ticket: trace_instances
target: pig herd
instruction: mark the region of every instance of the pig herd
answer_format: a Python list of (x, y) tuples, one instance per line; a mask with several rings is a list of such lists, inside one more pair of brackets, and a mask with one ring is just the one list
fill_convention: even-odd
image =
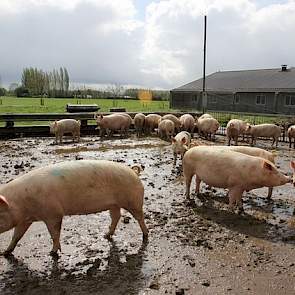
[[(95, 213), (110, 210), (111, 222), (106, 238), (111, 238), (121, 216), (121, 208), (127, 210), (137, 221), (141, 229), (145, 241), (148, 236), (148, 230), (145, 224), (143, 211), (144, 187), (139, 177), (140, 171), (139, 166), (129, 167), (116, 162), (101, 160), (80, 160), (59, 163), (33, 170), (7, 183), (0, 186), (0, 234), (14, 228), (13, 238), (3, 255), (10, 255), (23, 235), (34, 221), (43, 221), (46, 225), (53, 242), (51, 254), (55, 256), (61, 248), (60, 243), (60, 235), (63, 216)], [(128, 134), (131, 124), (134, 124), (137, 137), (157, 131), (160, 137), (172, 141), (173, 165), (176, 165), (178, 155), (181, 155), (186, 197), (190, 201), (190, 190), (192, 178), (195, 177), (195, 191), (198, 196), (202, 181), (211, 187), (228, 189), (229, 207), (233, 211), (237, 206), (240, 212), (243, 208), (242, 203), (242, 192), (262, 187), (269, 187), (268, 198), (272, 196), (272, 188), (292, 182), (291, 178), (280, 172), (275, 165), (275, 154), (256, 147), (237, 146), (239, 136), (250, 135), (252, 139), (252, 145), (256, 143), (257, 137), (270, 137), (277, 146), (278, 138), (281, 133), (281, 128), (272, 124), (251, 125), (241, 120), (235, 119), (229, 121), (226, 128), (227, 146), (210, 146), (200, 145), (192, 140), (195, 130), (198, 130), (199, 135), (214, 140), (220, 123), (208, 113), (196, 119), (191, 114), (185, 114), (178, 118), (170, 113), (162, 117), (157, 114), (145, 115), (141, 113), (135, 115), (133, 119), (125, 112), (108, 115), (95, 114), (95, 119), (100, 130), (100, 137), (109, 136), (118, 131), (123, 137)], [(50, 131), (55, 134), (56, 142), (62, 143), (62, 138), (65, 133), (71, 133), (74, 139), (80, 140), (80, 122), (72, 119), (64, 119), (50, 124)], [(291, 126), (288, 131), (291, 147), (291, 139), (295, 137), (295, 126)], [(291, 161), (290, 166), (295, 171), (295, 162)], [(235, 146), (230, 146), (231, 140), (235, 141)]]

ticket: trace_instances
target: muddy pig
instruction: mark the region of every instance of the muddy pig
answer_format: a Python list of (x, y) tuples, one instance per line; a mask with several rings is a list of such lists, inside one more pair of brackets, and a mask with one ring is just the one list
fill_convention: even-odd
[(145, 115), (141, 113), (137, 113), (134, 118), (134, 125), (136, 132), (136, 134), (138, 137), (144, 133), (144, 129), (145, 117), (146, 117)]
[(144, 188), (136, 172), (130, 168), (122, 164), (114, 162), (101, 160), (81, 160), (77, 161), (67, 161), (37, 169), (25, 174), (6, 184), (0, 186), (0, 234), (14, 228), (14, 234), (10, 244), (4, 254), (9, 255), (15, 248), (17, 243), (22, 237), (29, 227), (35, 221), (43, 221), (46, 225), (53, 241), (53, 247), (51, 253), (55, 255), (61, 250), (60, 241), (60, 235), (62, 220), (64, 216), (71, 215), (80, 215), (94, 213), (109, 210), (112, 220), (108, 233), (104, 236), (109, 239), (114, 233), (117, 224), (120, 218), (120, 208), (123, 208), (130, 212), (138, 222), (143, 233), (144, 239), (148, 237), (148, 231), (144, 221), (143, 208), (143, 204)]
[(292, 139), (294, 139), (293, 149), (294, 148), (295, 150), (295, 125), (293, 125), (289, 127), (287, 132), (289, 140), (289, 148), (291, 148), (292, 144)]
[(261, 124), (257, 125), (248, 125), (245, 133), (251, 135), (252, 137), (252, 141), (251, 145), (255, 145), (257, 137), (268, 137), (273, 138), (272, 147), (276, 142), (276, 148), (278, 145), (278, 141), (281, 134), (281, 127), (278, 126), (274, 124)]
[(226, 130), (226, 134), (228, 141), (228, 143), (229, 147), (231, 143), (231, 139), (233, 139), (235, 143), (235, 145), (238, 145), (238, 137), (243, 134), (243, 138), (247, 127), (247, 123), (241, 120), (237, 119), (232, 119), (227, 123)]
[(161, 118), (161, 116), (157, 114), (148, 114), (145, 119), (145, 126), (144, 128), (146, 133), (149, 134), (154, 131), (155, 128), (158, 128), (159, 121)]
[(182, 159), (184, 154), (187, 151), (189, 146), (190, 146), (191, 140), (191, 136), (189, 132), (185, 131), (181, 131), (174, 137), (172, 137), (172, 148), (174, 161), (173, 162), (174, 167), (176, 164), (177, 159), (177, 155), (180, 154)]
[(112, 114), (104, 116), (102, 114), (98, 115), (95, 115), (96, 122), (98, 126), (100, 129), (100, 135), (101, 139), (103, 138), (106, 132), (107, 132), (110, 137), (112, 135), (114, 131), (120, 131), (120, 135), (123, 136), (123, 134), (127, 135), (131, 122), (130, 121), (129, 114), (128, 116), (120, 114)]
[(256, 188), (265, 187), (273, 187), (282, 185), (291, 181), (291, 179), (278, 171), (274, 164), (269, 161), (259, 157), (256, 157), (225, 149), (203, 146), (199, 146), (190, 149), (185, 154), (183, 160), (183, 168), (186, 186), (186, 197), (190, 198), (190, 189), (192, 178), (196, 174), (196, 193), (199, 193), (200, 183), (203, 181), (210, 186), (221, 188), (225, 188), (229, 190), (229, 205), (232, 210), (237, 203), (242, 210), (242, 195), (244, 191), (249, 191)]
[(194, 132), (195, 126), (195, 120), (193, 116), (189, 114), (183, 114), (179, 119), (181, 123), (181, 129), (190, 133), (191, 134), (195, 133)]
[(50, 124), (50, 133), (55, 134), (56, 143), (58, 143), (58, 138), (61, 144), (64, 133), (71, 133), (74, 141), (75, 141), (76, 136), (79, 143), (80, 139), (80, 130), (81, 124), (80, 120), (70, 119), (61, 119), (63, 120), (56, 121)]
[(172, 120), (164, 119), (159, 122), (158, 129), (158, 133), (160, 138), (169, 140), (174, 134), (175, 127), (174, 122), (170, 121)]

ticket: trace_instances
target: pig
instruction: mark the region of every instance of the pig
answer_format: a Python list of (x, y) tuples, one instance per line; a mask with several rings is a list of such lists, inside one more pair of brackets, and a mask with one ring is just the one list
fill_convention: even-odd
[(288, 128), (287, 132), (289, 140), (289, 148), (291, 148), (292, 144), (292, 139), (294, 139), (293, 149), (294, 148), (295, 150), (295, 125), (292, 125)]
[[(255, 147), (241, 146), (213, 146), (213, 148), (227, 149), (229, 150), (238, 152), (252, 156), (260, 157), (265, 159), (275, 164), (275, 160), (276, 154), (273, 152), (269, 152), (263, 149)], [(273, 189), (274, 188), (270, 187), (268, 189), (268, 193), (267, 198), (270, 199), (272, 195)]]
[(215, 119), (212, 117), (210, 118), (199, 118), (197, 123), (198, 131), (200, 135), (204, 135), (206, 139), (210, 139), (215, 140), (215, 135), (219, 127), (219, 122)]
[(200, 146), (192, 148), (186, 152), (183, 158), (183, 169), (186, 187), (186, 198), (189, 199), (190, 195), (190, 188), (192, 177), (196, 174), (196, 193), (199, 193), (200, 183), (203, 181), (210, 186), (221, 188), (225, 188), (229, 190), (229, 205), (232, 210), (236, 204), (242, 211), (242, 195), (244, 191), (249, 191), (256, 188), (265, 187), (271, 187), (283, 185), (291, 181), (290, 178), (279, 172), (272, 162), (262, 158), (248, 155), (227, 149), (204, 146)]
[(73, 138), (73, 142), (74, 142), (76, 137), (78, 142), (80, 141), (80, 132), (81, 122), (80, 120), (70, 119), (61, 119), (63, 120), (56, 121), (50, 124), (50, 133), (55, 134), (56, 145), (58, 142), (58, 138), (61, 144), (62, 143), (62, 139), (64, 134), (69, 133), (71, 133)]
[(138, 137), (144, 133), (144, 127), (145, 119), (145, 115), (141, 113), (137, 113), (134, 118), (134, 127), (135, 125), (136, 134)]
[(173, 166), (177, 165), (176, 164), (177, 159), (177, 155), (180, 154), (182, 160), (184, 153), (188, 150), (188, 146), (190, 146), (191, 140), (191, 136), (189, 132), (185, 131), (181, 131), (174, 137), (172, 137), (172, 148), (174, 161), (173, 162)]
[(231, 139), (233, 139), (235, 143), (235, 145), (238, 145), (238, 137), (241, 135), (245, 136), (244, 135), (245, 132), (248, 124), (242, 120), (236, 119), (232, 119), (227, 123), (226, 130), (226, 134), (228, 141), (228, 143), (229, 147), (231, 143)]
[(137, 174), (138, 169), (132, 169), (120, 163), (103, 160), (81, 160), (62, 162), (33, 170), (7, 183), (0, 186), (0, 234), (14, 228), (14, 233), (11, 242), (3, 255), (11, 254), (19, 241), (34, 221), (43, 221), (46, 225), (53, 242), (51, 253), (54, 257), (61, 250), (60, 241), (60, 233), (63, 216), (89, 214), (109, 210), (111, 218), (111, 224), (108, 232), (105, 237), (111, 239), (121, 215), (119, 210), (123, 208), (130, 212), (139, 224), (145, 241), (148, 236), (148, 230), (144, 221), (143, 204), (144, 188)]
[(213, 118), (212, 115), (205, 113), (206, 114), (202, 114), (198, 119), (202, 119)]
[(129, 129), (131, 123), (129, 117), (126, 116), (121, 114), (115, 113), (117, 114), (112, 114), (104, 116), (102, 114), (98, 115), (95, 115), (96, 122), (98, 126), (97, 129), (100, 128), (100, 135), (101, 139), (103, 138), (106, 132), (108, 132), (108, 135), (113, 135), (111, 134), (115, 131), (120, 131), (120, 135), (123, 136), (124, 133), (126, 135)]
[(245, 133), (251, 135), (252, 139), (251, 146), (256, 145), (256, 141), (257, 137), (268, 137), (273, 138), (272, 147), (276, 142), (276, 148), (278, 145), (278, 141), (281, 134), (281, 127), (274, 124), (261, 124), (257, 125), (248, 125), (246, 129)]
[(181, 126), (180, 126), (183, 131), (186, 131), (192, 134), (194, 133), (195, 125), (196, 125), (195, 120), (193, 116), (189, 114), (183, 114), (179, 119), (181, 123)]
[(154, 131), (155, 128), (158, 128), (158, 124), (160, 119), (161, 119), (161, 116), (157, 114), (148, 114), (145, 119), (145, 131), (148, 135), (149, 134)]
[(173, 121), (166, 119), (160, 121), (158, 127), (158, 131), (159, 137), (165, 139), (169, 140), (174, 134), (175, 126)]
[(172, 123), (173, 121), (175, 126), (175, 130), (176, 132), (180, 131), (181, 122), (180, 121), (175, 115), (171, 114), (168, 114), (164, 115), (161, 119), (161, 120), (168, 119), (172, 121)]
[(293, 186), (295, 186), (295, 161), (290, 161), (290, 167), (293, 171), (293, 175), (292, 180)]

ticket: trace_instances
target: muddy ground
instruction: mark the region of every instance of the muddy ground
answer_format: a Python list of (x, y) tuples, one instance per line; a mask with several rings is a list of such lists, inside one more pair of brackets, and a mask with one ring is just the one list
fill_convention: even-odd
[[(243, 198), (245, 212), (241, 216), (228, 211), (228, 201), (225, 190), (208, 189), (202, 184), (202, 198), (189, 206), (184, 201), (184, 189), (183, 180), (178, 169), (173, 169), (171, 149), (169, 144), (156, 138), (107, 140), (100, 142), (97, 137), (84, 137), (80, 144), (68, 142), (63, 145), (54, 145), (52, 138), (34, 138), (0, 141), (0, 161), (1, 183), (5, 183), (34, 168), (61, 161), (85, 159), (108, 159), (131, 165), (138, 162), (146, 167), (140, 176), (145, 186), (145, 202), (144, 207), (146, 222), (150, 230), (149, 243), (143, 244), (139, 225), (125, 211), (112, 242), (105, 240), (102, 235), (107, 231), (110, 220), (107, 212), (83, 216), (64, 217), (61, 241), (63, 251), (57, 261), (48, 255), (51, 248), (51, 240), (43, 222), (34, 223), (15, 249), (14, 257), (6, 258), (0, 255), (0, 294), (172, 294), (295, 294), (295, 209), (294, 189), (291, 184), (274, 189), (273, 200), (266, 201), (267, 188), (247, 192)], [(295, 155), (286, 144), (279, 144), (277, 163), (281, 170), (290, 173), (289, 162)], [(12, 232), (0, 234), (0, 252), (7, 248)], [(224, 144), (224, 137), (217, 137), (217, 143)], [(260, 146), (268, 147), (270, 142), (260, 142)]]

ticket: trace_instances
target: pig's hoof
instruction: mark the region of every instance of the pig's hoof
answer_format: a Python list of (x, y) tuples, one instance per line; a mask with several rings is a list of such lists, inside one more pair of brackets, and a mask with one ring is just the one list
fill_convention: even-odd
[(59, 257), (58, 252), (56, 251), (52, 251), (54, 250), (50, 251), (50, 256), (54, 259), (58, 259)]
[(104, 235), (104, 238), (110, 241), (114, 240), (112, 239), (112, 235), (109, 233), (108, 233)]

